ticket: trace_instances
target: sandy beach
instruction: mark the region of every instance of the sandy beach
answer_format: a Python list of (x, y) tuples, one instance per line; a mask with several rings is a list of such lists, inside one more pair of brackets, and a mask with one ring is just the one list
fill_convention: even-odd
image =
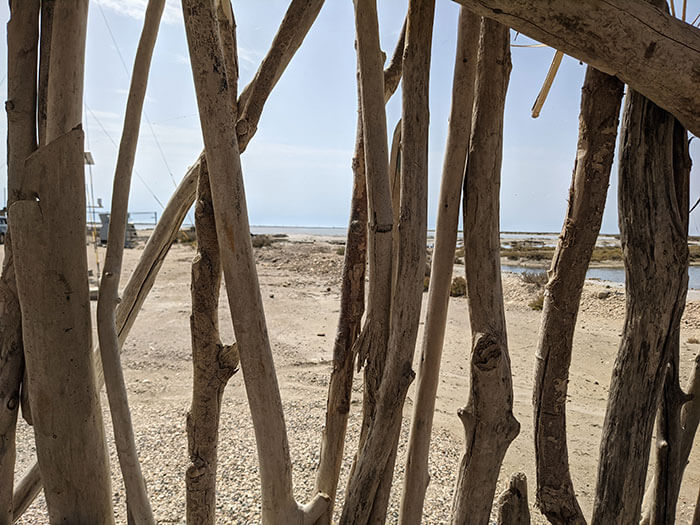
[[(332, 349), (338, 314), (342, 258), (337, 241), (328, 237), (292, 236), (256, 250), (259, 277), (283, 400), (291, 450), (297, 500), (306, 501), (312, 493), (325, 410)], [(140, 456), (158, 523), (185, 523), (184, 475), (187, 464), (185, 419), (191, 396), (190, 315), (190, 263), (196, 252), (192, 244), (174, 244), (125, 345), (122, 357)], [(586, 517), (591, 515), (596, 480), (598, 451), (611, 372), (621, 334), (624, 317), (624, 287), (587, 280), (579, 315), (571, 369), (567, 418), (570, 460), (575, 488)], [(470, 335), (467, 302), (463, 296), (450, 299), (440, 386), (437, 399), (424, 523), (439, 524), (447, 522), (457, 470), (463, 449), (463, 430), (455, 411), (467, 401)], [(534, 363), (541, 312), (527, 306), (541, 291), (512, 273), (503, 273), (504, 293), (515, 397), (515, 413), (522, 429), (507, 453), (500, 476), (499, 493), (510, 475), (520, 469), (527, 475), (533, 524), (547, 523), (533, 505), (535, 481), (531, 399)], [(218, 523), (259, 523), (260, 504), (255, 441), (240, 370), (230, 381), (224, 396), (220, 435), (218, 501)], [(691, 365), (700, 348), (700, 327), (700, 295), (692, 292), (681, 327), (681, 375), (684, 386)], [(686, 471), (678, 505), (677, 524), (690, 522), (700, 479), (700, 450), (696, 444)], [(356, 374), (344, 469), (339, 486), (344, 488), (357, 440), (361, 406), (362, 374)], [(404, 424), (388, 518), (388, 523), (396, 523), (408, 428), (414, 393), (412, 386), (404, 411)], [(102, 403), (110, 444), (115, 508), (119, 522), (125, 523), (125, 499), (112, 439), (106, 398), (103, 392)], [(19, 429), (17, 479), (35, 458), (31, 428), (22, 422)], [(40, 496), (19, 523), (28, 524), (47, 523), (43, 500)], [(123, 287), (143, 250), (143, 243), (124, 252)], [(222, 341), (234, 340), (226, 299), (219, 304)], [(464, 267), (455, 264), (454, 275), (464, 275)], [(95, 254), (89, 249), (90, 268), (95, 268)]]

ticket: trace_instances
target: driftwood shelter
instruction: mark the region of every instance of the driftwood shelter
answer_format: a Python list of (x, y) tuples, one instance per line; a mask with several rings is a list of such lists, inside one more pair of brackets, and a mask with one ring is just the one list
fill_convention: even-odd
[[(429, 88), (435, 0), (409, 0), (404, 26), (393, 50), (385, 54), (380, 47), (376, 0), (354, 0), (357, 60), (358, 121), (352, 169), (354, 177), (325, 420), (312, 498), (299, 502), (292, 481), (293, 462), (250, 232), (241, 158), (256, 132), (266, 101), (322, 9), (324, 0), (292, 0), (269, 50), (249, 85), (239, 87), (235, 12), (230, 0), (181, 0), (204, 148), (178, 185), (121, 292), (124, 242), (108, 242), (97, 305), (97, 341), (93, 341), (87, 267), (82, 115), (88, 0), (11, 0), (7, 30), (8, 200), (9, 226), (0, 285), (0, 525), (14, 523), (43, 489), (50, 523), (110, 524), (115, 514), (100, 391), (106, 389), (129, 523), (157, 523), (138, 454), (120, 352), (188, 211), (195, 204), (197, 251), (191, 266), (192, 403), (185, 422), (190, 463), (184, 478), (187, 524), (217, 523), (217, 448), (223, 391), (238, 371), (245, 385), (259, 461), (261, 521), (266, 524), (385, 523), (391, 490), (401, 493), (398, 523), (421, 523), (429, 478), (428, 459), (461, 203), (470, 341), (465, 363), (470, 386), (462, 408), (453, 407), (464, 427), (464, 453), (455, 476), (454, 501), (441, 515), (453, 524), (530, 523), (529, 492), (542, 515), (553, 524), (674, 523), (679, 492), (700, 417), (700, 357), (687, 385), (679, 384), (680, 325), (688, 290), (689, 135), (700, 135), (700, 30), (661, 0), (460, 1), (452, 102), (423, 335), (418, 347), (426, 261)], [(535, 480), (515, 471), (505, 492), (496, 494), (504, 456), (524, 423), (513, 414), (514, 389), (501, 278), (499, 212), (505, 98), (509, 87), (511, 28), (588, 64), (581, 99), (579, 138), (567, 212), (545, 285), (539, 340), (534, 356), (533, 417)], [(573, 340), (585, 275), (599, 232), (618, 139), (620, 236), (627, 280), (625, 318), (607, 400), (592, 515), (584, 516), (572, 479), (567, 448), (566, 399)], [(166, 0), (148, 0), (134, 64), (113, 184), (109, 239), (124, 239), (133, 167), (150, 65)], [(38, 462), (15, 484), (16, 427), (20, 414), (33, 428)], [(346, 486), (339, 486), (350, 410), (362, 410), (359, 440)], [(416, 382), (405, 464), (396, 464), (408, 387)], [(235, 343), (222, 343), (218, 311), (222, 280)], [(396, 130), (388, 129), (385, 107), (400, 83), (402, 116)], [(363, 371), (362, 402), (352, 404), (354, 371)], [(651, 447), (655, 445), (655, 476), (646, 484)], [(392, 483), (397, 466), (405, 470), (401, 486)], [(693, 522), (700, 525), (700, 494)], [(417, 346), (420, 366), (412, 369)]]

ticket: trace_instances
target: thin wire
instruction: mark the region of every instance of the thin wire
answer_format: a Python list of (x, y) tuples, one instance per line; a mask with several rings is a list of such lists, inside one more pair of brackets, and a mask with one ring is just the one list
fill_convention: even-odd
[[(108, 132), (100, 120), (88, 105), (85, 103), (86, 108), (98, 124), (102, 131), (112, 144), (118, 153), (119, 148), (116, 142)], [(134, 173), (139, 179), (152, 196), (161, 207), (163, 210), (165, 207), (152, 189), (148, 185), (145, 180), (134, 167)]]
[[(113, 44), (115, 48), (128, 80), (131, 77), (125, 60), (103, 9), (101, 4), (98, 2), (98, 6), (107, 29)], [(177, 183), (168, 162), (161, 145), (156, 135), (151, 121), (146, 111), (144, 109), (143, 113), (157, 147), (158, 150), (174, 186), (177, 187)]]

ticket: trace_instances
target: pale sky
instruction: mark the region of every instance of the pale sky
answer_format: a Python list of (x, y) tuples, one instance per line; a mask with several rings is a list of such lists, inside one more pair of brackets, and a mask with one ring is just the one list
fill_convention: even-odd
[[(266, 104), (257, 134), (242, 157), (250, 219), (252, 225), (347, 226), (352, 176), (351, 163), (356, 121), (356, 95), (353, 5), (351, 0), (327, 0), (310, 32)], [(530, 111), (555, 51), (549, 48), (512, 48), (513, 67), (506, 107), (501, 198), (501, 231), (560, 231), (564, 216), (576, 148), (580, 91), (586, 66), (566, 56), (539, 119), (531, 119)], [(160, 212), (176, 185), (203, 147), (179, 0), (168, 0), (154, 55), (131, 192), (130, 211)], [(121, 61), (131, 70), (147, 0), (94, 0), (90, 2), (87, 51), (84, 122), (88, 145), (97, 165), (93, 167), (94, 194), (108, 206), (130, 78)], [(437, 0), (430, 84), (431, 121), (429, 151), (429, 226), (434, 226), (450, 102), (458, 7), (452, 0)], [(240, 59), (240, 89), (252, 78), (274, 35), (288, 5), (288, 0), (234, 0)], [(407, 0), (378, 0), (382, 46), (390, 56), (405, 14)], [(602, 229), (606, 233), (617, 233), (617, 180), (614, 168)], [(390, 134), (400, 116), (400, 91), (387, 108), (387, 121)], [(694, 167), (691, 176), (691, 204), (700, 196), (700, 168)], [(700, 235), (700, 208), (691, 215), (690, 235)], [(688, 0), (688, 15), (691, 21), (700, 11), (700, 0)], [(695, 139), (691, 145), (691, 156), (700, 165), (700, 146)], [(6, 90), (6, 61), (0, 67), (1, 89)], [(0, 18), (7, 22), (9, 9), (4, 1), (0, 7)], [(534, 43), (521, 35), (511, 34), (517, 44)], [(0, 187), (6, 188), (6, 167), (3, 162)], [(1, 38), (0, 51), (6, 58), (6, 38)], [(0, 118), (1, 133), (6, 133), (5, 113)], [(2, 156), (6, 157), (5, 141), (1, 141)]]

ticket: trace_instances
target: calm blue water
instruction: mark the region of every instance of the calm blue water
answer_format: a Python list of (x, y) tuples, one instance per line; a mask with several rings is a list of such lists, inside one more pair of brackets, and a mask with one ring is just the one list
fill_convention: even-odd
[[(596, 279), (618, 283), (625, 283), (625, 273), (623, 268), (592, 268), (587, 271), (586, 278), (591, 279)], [(689, 269), (689, 289), (700, 289), (700, 266), (691, 266)], [(529, 268), (517, 265), (502, 265), (502, 271), (519, 274), (528, 271), (544, 271), (537, 269)]]

